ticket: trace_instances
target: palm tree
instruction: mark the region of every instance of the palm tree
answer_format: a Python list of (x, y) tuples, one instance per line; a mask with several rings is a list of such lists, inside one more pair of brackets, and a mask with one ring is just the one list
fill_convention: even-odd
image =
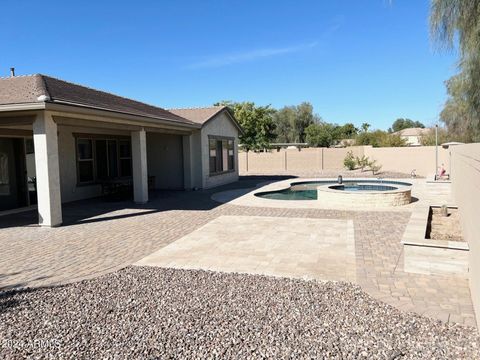
[(362, 123), (361, 128), (363, 132), (368, 132), (368, 128), (369, 129), (371, 125), (368, 123)]

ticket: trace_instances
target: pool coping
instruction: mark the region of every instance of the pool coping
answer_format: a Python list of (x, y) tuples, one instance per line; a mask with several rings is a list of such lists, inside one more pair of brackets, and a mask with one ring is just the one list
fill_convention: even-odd
[[(372, 206), (360, 203), (338, 204), (325, 203), (320, 200), (283, 200), (262, 198), (256, 195), (260, 193), (286, 190), (295, 185), (306, 182), (329, 182), (336, 181), (336, 178), (294, 178), (290, 179), (272, 182), (266, 185), (248, 189), (246, 189), (244, 194), (240, 195), (231, 191), (225, 191), (213, 194), (212, 199), (217, 202), (228, 203), (232, 205), (252, 207), (260, 207), (300, 209), (317, 209), (349, 211), (406, 211), (411, 212), (416, 204), (413, 202), (409, 204), (400, 206)], [(383, 181), (403, 182), (408, 184), (412, 190), (415, 184), (425, 183), (425, 179), (400, 178), (382, 178)], [(344, 178), (342, 182), (351, 182), (362, 181), (366, 183), (378, 179), (372, 178)]]

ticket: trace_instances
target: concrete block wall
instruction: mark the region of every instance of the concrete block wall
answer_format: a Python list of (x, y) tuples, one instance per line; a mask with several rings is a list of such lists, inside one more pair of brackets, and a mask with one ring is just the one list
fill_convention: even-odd
[[(239, 169), (241, 174), (261, 174), (310, 173), (325, 170), (339, 170), (344, 168), (343, 161), (349, 151), (353, 152), (354, 156), (360, 157), (364, 155), (377, 161), (382, 167), (381, 171), (391, 171), (404, 173), (408, 175), (415, 169), (417, 175), (426, 177), (435, 173), (435, 146), (417, 147), (375, 148), (368, 146), (354, 146), (345, 148), (325, 148), (285, 149), (257, 153), (252, 151), (239, 153)], [(443, 164), (448, 174), (450, 170), (450, 151), (439, 146), (438, 151), (439, 158), (438, 162), (439, 166)]]
[(476, 143), (451, 147), (452, 155), (452, 188), (455, 201), (459, 209), (462, 229), (465, 239), (468, 243), (470, 251), (469, 252), (470, 287), (473, 303), (475, 308), (477, 324), (480, 324), (480, 218), (480, 143)]

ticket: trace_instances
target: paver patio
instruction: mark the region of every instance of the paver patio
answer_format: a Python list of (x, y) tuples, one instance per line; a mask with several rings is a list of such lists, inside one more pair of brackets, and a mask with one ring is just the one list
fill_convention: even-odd
[(294, 209), (250, 207), (221, 204), (209, 199), (214, 192), (242, 187), (250, 187), (264, 179), (259, 178), (240, 182), (220, 189), (200, 192), (160, 192), (153, 194), (151, 202), (145, 206), (133, 206), (131, 202), (108, 202), (100, 200), (83, 201), (64, 206), (65, 226), (53, 229), (33, 227), (36, 221), (34, 214), (19, 214), (0, 218), (0, 246), (2, 253), (0, 260), (0, 287), (27, 286), (39, 286), (66, 283), (98, 276), (134, 263), (205, 225), (221, 216), (252, 216), (293, 218), (352, 220), (354, 225), (356, 270), (356, 281), (371, 295), (403, 310), (412, 311), (446, 321), (475, 325), (474, 314), (467, 280), (454, 277), (416, 274), (404, 272), (401, 239), (406, 225), (410, 216), (410, 212), (380, 212), (315, 209)]
[(355, 282), (355, 248), (352, 220), (335, 220), (248, 216), (220, 216), (199, 229), (139, 261), (136, 265), (144, 265), (185, 269), (198, 269), (229, 272), (235, 272), (309, 279), (348, 281)]

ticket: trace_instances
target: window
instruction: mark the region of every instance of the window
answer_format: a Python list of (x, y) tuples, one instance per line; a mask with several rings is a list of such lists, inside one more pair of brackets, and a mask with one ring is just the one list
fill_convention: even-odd
[(94, 179), (94, 170), (93, 147), (92, 140), (88, 139), (78, 139), (77, 142), (78, 174), (78, 181), (81, 183), (92, 182)]
[(92, 139), (86, 138), (77, 138), (78, 183), (91, 183), (98, 180), (106, 180), (121, 177), (130, 177), (132, 174), (132, 166), (131, 145), (130, 140), (106, 138), (97, 137)]
[(228, 140), (228, 170), (234, 170), (234, 141), (232, 140)]
[(234, 143), (233, 139), (209, 137), (209, 172), (213, 175), (231, 171), (234, 171), (235, 167), (234, 162)]
[(210, 173), (215, 173), (217, 172), (217, 168), (216, 155), (217, 154), (216, 149), (216, 140), (212, 139), (209, 139), (209, 163)]

